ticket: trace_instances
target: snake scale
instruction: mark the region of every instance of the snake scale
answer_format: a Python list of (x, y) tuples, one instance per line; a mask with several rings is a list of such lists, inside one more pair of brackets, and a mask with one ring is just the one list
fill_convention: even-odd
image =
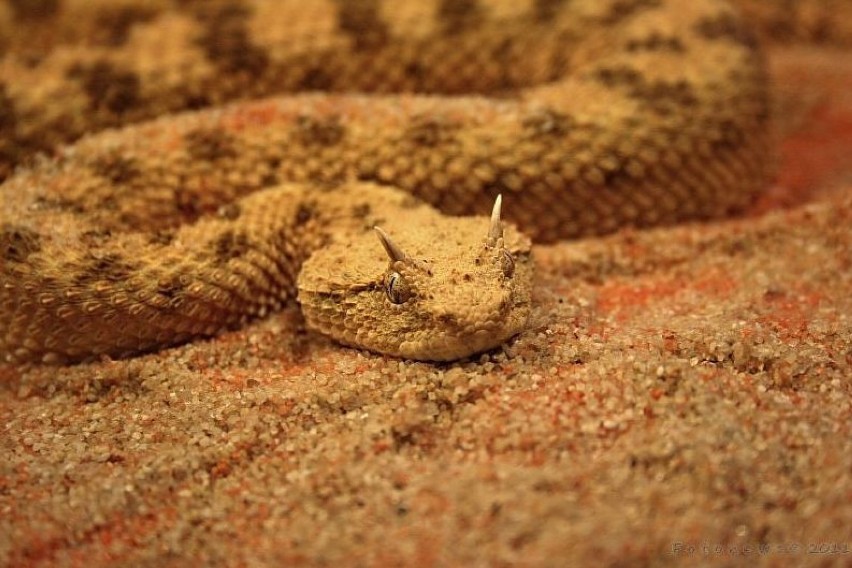
[[(6, 0), (0, 3), (1, 42), (0, 103), (0, 212), (0, 361), (60, 363), (150, 351), (233, 328), (298, 298), (308, 325), (348, 345), (412, 359), (451, 360), (493, 348), (522, 330), (528, 317), (533, 273), (529, 239), (545, 242), (633, 227), (725, 216), (746, 206), (765, 181), (769, 148), (767, 87), (761, 56), (734, 8), (722, 0), (311, 0), (121, 0)], [(505, 225), (499, 218), (455, 216), (487, 213), (502, 194)]]

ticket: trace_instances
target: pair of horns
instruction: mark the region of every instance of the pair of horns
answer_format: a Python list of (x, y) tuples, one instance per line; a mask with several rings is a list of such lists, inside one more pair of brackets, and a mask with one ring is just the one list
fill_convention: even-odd
[[(499, 239), (503, 238), (503, 228), (501, 218), (502, 196), (498, 195), (495, 200), (492, 210), (488, 235), (486, 242), (486, 247), (494, 247)], [(392, 262), (401, 261), (405, 260), (407, 256), (402, 250), (390, 237), (387, 233), (378, 226), (373, 227), (388, 256)]]

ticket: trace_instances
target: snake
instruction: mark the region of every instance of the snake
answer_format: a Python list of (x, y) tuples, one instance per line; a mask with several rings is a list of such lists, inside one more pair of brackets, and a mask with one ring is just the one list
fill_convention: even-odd
[(0, 47), (0, 286), (0, 359), (10, 363), (63, 364), (150, 352), (221, 333), (298, 301), (307, 326), (340, 343), (388, 356), (425, 361), (453, 361), (499, 347), (528, 326), (535, 280), (532, 244), (604, 234), (617, 230), (729, 216), (747, 207), (766, 182), (771, 149), (767, 76), (761, 51), (735, 7), (723, 0), (428, 0), (406, 3), (387, 0), (177, 0), (105, 2), (5, 0), (0, 6), (0, 27), (8, 32)]

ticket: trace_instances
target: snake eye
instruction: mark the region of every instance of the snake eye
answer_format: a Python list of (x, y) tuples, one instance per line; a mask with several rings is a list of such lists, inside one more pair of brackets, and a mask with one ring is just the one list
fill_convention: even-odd
[(385, 283), (385, 291), (388, 298), (393, 304), (403, 304), (410, 296), (410, 288), (402, 275), (397, 272), (392, 272), (387, 277)]
[(513, 256), (506, 249), (501, 250), (500, 259), (501, 268), (503, 273), (506, 278), (510, 278), (513, 276), (515, 269), (515, 262)]

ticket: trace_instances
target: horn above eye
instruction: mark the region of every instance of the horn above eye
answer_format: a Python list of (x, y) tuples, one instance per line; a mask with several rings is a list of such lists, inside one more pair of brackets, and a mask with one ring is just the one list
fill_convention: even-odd
[(501, 218), (502, 195), (501, 194), (496, 197), (492, 210), (489, 230), (486, 242), (486, 246), (490, 247), (494, 247), (499, 239), (503, 238), (503, 228)]
[(374, 229), (388, 256), (392, 262), (401, 261), (405, 260), (407, 256), (392, 240), (389, 235), (377, 226), (373, 226)]

